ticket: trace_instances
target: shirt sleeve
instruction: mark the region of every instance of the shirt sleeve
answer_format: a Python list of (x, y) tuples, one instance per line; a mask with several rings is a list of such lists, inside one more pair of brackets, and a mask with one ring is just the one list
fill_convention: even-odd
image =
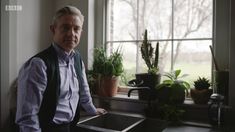
[(30, 62), (26, 62), (20, 70), (18, 77), (17, 99), (17, 107), (16, 118), (16, 122), (19, 126), (21, 132), (41, 132), (40, 126), (39, 125), (38, 114), (42, 100), (44, 91), (45, 91), (47, 83), (46, 66), (43, 60), (39, 58), (35, 57)]
[(86, 76), (85, 70), (84, 63), (82, 63), (82, 74), (81, 81), (83, 81), (82, 84), (82, 88), (80, 88), (81, 92), (80, 90), (80, 102), (82, 106), (88, 114), (92, 115), (96, 115), (96, 109), (94, 105), (93, 104), (92, 99), (90, 93), (90, 91)]

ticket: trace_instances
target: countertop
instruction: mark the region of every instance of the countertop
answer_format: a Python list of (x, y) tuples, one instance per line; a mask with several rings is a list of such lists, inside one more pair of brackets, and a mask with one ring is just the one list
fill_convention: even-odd
[[(210, 124), (191, 122), (189, 122), (185, 121), (180, 124), (182, 125), (177, 125), (171, 126), (173, 125), (168, 125), (168, 127), (162, 132), (235, 132), (235, 129), (230, 127), (231, 126), (225, 126), (221, 127), (211, 126)], [(145, 117), (141, 114), (131, 113), (127, 112), (113, 111), (108, 111), (114, 113), (118, 113), (132, 115), (136, 116)], [(93, 117), (93, 116), (88, 115), (84, 112), (81, 112), (80, 122), (87, 119)]]

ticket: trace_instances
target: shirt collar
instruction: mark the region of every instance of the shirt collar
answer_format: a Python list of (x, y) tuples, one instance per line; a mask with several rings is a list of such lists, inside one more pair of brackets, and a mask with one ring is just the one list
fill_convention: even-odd
[(73, 58), (75, 54), (75, 52), (73, 49), (70, 53), (70, 54), (62, 49), (58, 44), (54, 43), (52, 43), (53, 46), (58, 55), (58, 57), (64, 59), (65, 60)]

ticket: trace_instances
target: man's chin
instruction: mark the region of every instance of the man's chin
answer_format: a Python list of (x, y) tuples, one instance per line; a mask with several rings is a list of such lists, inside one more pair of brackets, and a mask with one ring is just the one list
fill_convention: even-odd
[(74, 43), (65, 43), (65, 45), (68, 49), (72, 49), (76, 47), (78, 45)]
[(75, 47), (76, 45), (76, 43), (72, 42), (66, 42), (63, 44), (69, 47)]

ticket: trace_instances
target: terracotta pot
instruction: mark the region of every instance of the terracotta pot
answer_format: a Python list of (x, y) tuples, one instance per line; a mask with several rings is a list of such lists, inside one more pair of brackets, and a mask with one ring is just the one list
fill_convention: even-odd
[(112, 97), (116, 95), (117, 93), (118, 87), (119, 77), (112, 76), (114, 77), (108, 76), (102, 76), (102, 78), (101, 76), (99, 80), (98, 78), (97, 93), (97, 95), (105, 97)]
[(213, 92), (213, 90), (211, 89), (202, 89), (204, 90), (191, 89), (190, 92), (192, 98), (195, 104), (207, 104), (211, 95)]

